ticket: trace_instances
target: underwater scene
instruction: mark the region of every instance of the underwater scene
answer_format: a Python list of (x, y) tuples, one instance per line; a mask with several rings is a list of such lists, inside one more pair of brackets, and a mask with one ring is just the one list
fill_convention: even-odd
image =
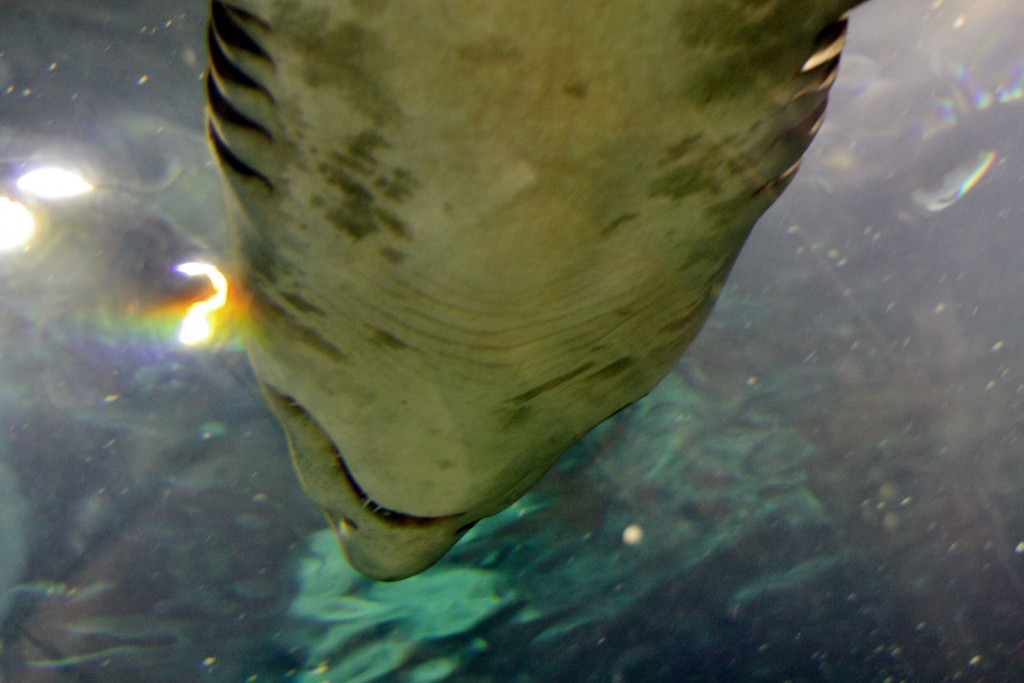
[(235, 330), (239, 313), (231, 311), (220, 176), (207, 142), (204, 125), (207, 3), (199, 0), (0, 0), (0, 681), (7, 683), (371, 682), (996, 681), (1024, 681), (1024, 128), (1024, 5), (1016, 0), (875, 0), (852, 12), (849, 38), (824, 124), (795, 180), (754, 230), (708, 324), (669, 376), (647, 397), (607, 420), (569, 450), (531, 492), (502, 513), (479, 522), (435, 567), (402, 582), (376, 583), (351, 570), (321, 512), (298, 485), (283, 434), (266, 406)]

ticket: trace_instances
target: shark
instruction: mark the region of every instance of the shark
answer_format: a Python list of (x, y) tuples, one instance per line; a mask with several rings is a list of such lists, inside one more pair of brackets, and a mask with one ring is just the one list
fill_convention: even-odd
[(854, 0), (435, 0), (212, 0), (208, 34), (208, 138), (222, 173), (235, 296), (246, 312), (242, 336), (262, 391), (285, 432), (300, 483), (323, 510), (353, 568), (371, 578), (388, 582), (416, 575), (439, 560), (478, 520), (500, 512), (527, 492), (571, 444), (607, 418), (645, 395), (669, 372), (705, 322), (754, 223), (791, 181), (824, 116)]

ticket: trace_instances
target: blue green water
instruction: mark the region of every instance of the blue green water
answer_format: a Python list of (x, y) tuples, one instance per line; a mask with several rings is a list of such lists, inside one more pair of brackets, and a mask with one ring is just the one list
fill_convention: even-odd
[[(410, 581), (379, 585), (353, 574), (295, 480), (281, 434), (261, 401), (242, 349), (225, 323), (208, 345), (183, 346), (178, 335), (187, 306), (213, 294), (210, 282), (175, 271), (180, 263), (225, 259), (217, 177), (202, 132), (205, 6), (200, 0), (0, 2), (0, 192), (27, 207), (38, 223), (31, 239), (0, 254), (0, 604), (3, 620), (0, 680), (21, 682), (362, 681), (1016, 681), (1024, 677), (1024, 467), (1022, 444), (1024, 244), (1022, 85), (1024, 13), (1012, 1), (877, 1), (858, 11), (826, 124), (793, 186), (757, 227), (709, 325), (674, 372), (654, 392), (576, 445), (532, 493), (500, 516), (481, 523), (439, 565)], [(74, 169), (94, 191), (55, 200), (18, 187), (26, 171), (45, 166)]]

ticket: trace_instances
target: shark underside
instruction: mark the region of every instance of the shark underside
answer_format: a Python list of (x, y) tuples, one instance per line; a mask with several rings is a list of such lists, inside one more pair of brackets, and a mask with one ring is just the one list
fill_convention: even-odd
[(394, 581), (434, 564), (478, 519), (498, 512), (522, 496), (573, 442), (616, 411), (644, 396), (672, 367), (703, 325), (753, 224), (791, 180), (824, 115), (828, 90), (836, 75), (852, 0), (608, 0), (441, 1), (414, 3), (362, 0), (216, 0), (210, 5), (209, 137), (225, 178), (228, 222), (235, 260), (234, 279), (249, 315), (243, 336), (265, 395), (288, 435), (295, 466), (307, 493), (324, 509), (353, 567), (374, 578)]

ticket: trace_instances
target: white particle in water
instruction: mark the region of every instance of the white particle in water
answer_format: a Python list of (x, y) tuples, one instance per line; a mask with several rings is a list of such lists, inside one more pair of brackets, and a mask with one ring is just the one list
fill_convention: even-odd
[(622, 534), (622, 539), (625, 544), (631, 546), (635, 546), (642, 542), (644, 533), (642, 527), (638, 524), (633, 524), (627, 525)]

